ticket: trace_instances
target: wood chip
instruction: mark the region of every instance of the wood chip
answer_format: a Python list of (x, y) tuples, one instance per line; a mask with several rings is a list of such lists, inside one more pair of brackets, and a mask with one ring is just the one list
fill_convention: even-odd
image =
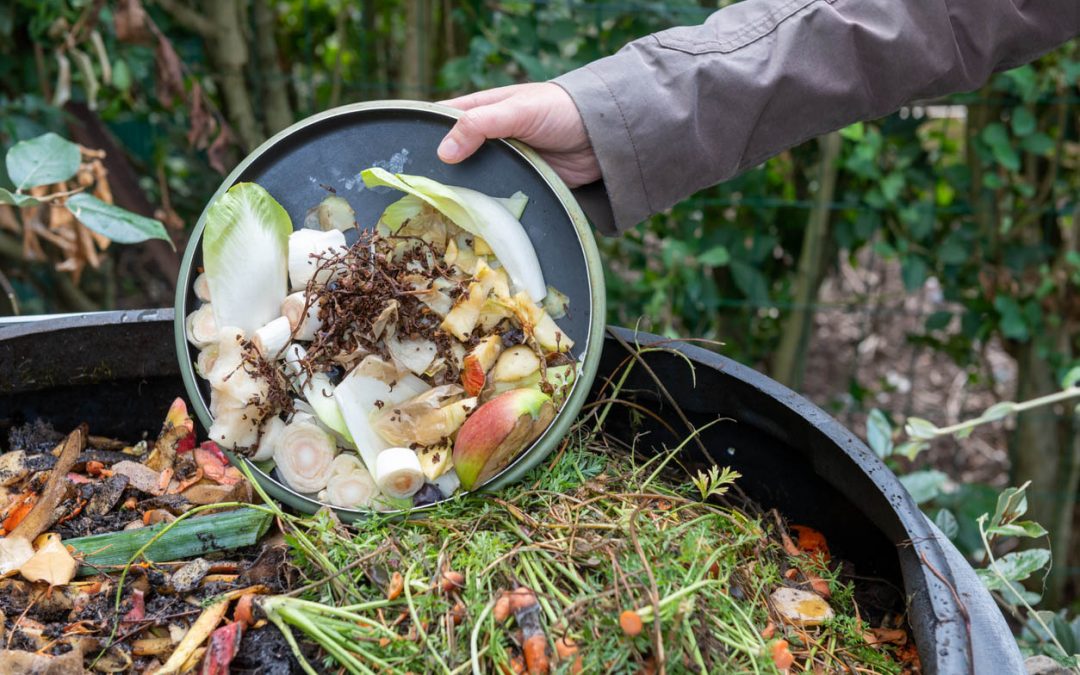
[(30, 513), (9, 533), (10, 538), (17, 536), (31, 541), (48, 528), (60, 515), (55, 512), (68, 488), (67, 474), (77, 459), (85, 444), (85, 427), (80, 427), (67, 436), (58, 448), (58, 459), (41, 494)]

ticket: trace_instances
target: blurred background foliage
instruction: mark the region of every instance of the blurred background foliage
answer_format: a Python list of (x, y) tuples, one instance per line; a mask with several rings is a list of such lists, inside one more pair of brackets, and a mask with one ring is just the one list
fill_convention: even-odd
[[(1075, 40), (1029, 65), (995, 75), (982, 89), (941, 100), (915, 102), (883, 120), (866, 121), (797, 147), (724, 184), (699, 193), (620, 238), (603, 240), (611, 322), (671, 335), (720, 341), (714, 347), (801, 390), (857, 428), (877, 418), (895, 426), (914, 413), (946, 424), (987, 400), (1029, 398), (1058, 389), (1061, 376), (1080, 361), (1080, 201), (1080, 56)], [(611, 53), (636, 37), (674, 25), (702, 22), (718, 3), (663, 1), (235, 0), (14, 0), (0, 5), (0, 149), (50, 130), (104, 153), (116, 204), (164, 222), (178, 249), (223, 175), (248, 151), (295, 120), (338, 104), (378, 98), (438, 99), (481, 88), (546, 79)], [(917, 459), (890, 457), (899, 471), (928, 474), (926, 502), (955, 510), (961, 544), (971, 537), (970, 515), (994, 493), (969, 477), (997, 486), (1031, 480), (1031, 516), (1051, 530), (1055, 564), (1046, 586), (1047, 601), (1056, 607), (1077, 595), (1078, 538), (1072, 534), (1080, 463), (1080, 437), (1071, 407), (1021, 414), (1007, 433), (992, 438), (1010, 451), (959, 465), (957, 445), (945, 444)], [(28, 313), (171, 305), (178, 257), (162, 241), (111, 249), (76, 282), (55, 267), (61, 255), (47, 246), (39, 255), (27, 249), (13, 207), (0, 206), (0, 313)], [(963, 395), (935, 398), (930, 391), (958, 384)], [(968, 466), (984, 459), (988, 472)]]

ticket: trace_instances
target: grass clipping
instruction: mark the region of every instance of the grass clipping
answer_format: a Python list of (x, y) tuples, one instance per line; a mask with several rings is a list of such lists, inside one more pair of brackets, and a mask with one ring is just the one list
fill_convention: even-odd
[[(558, 458), (523, 482), (494, 496), (468, 496), (439, 505), (419, 520), (371, 520), (353, 533), (325, 512), (305, 521), (294, 520), (294, 562), (311, 583), (290, 595), (266, 598), (261, 609), (296, 648), (296, 631), (321, 645), (326, 662), (304, 665), (311, 674), (339, 667), (350, 673), (393, 672), (519, 673), (568, 672), (753, 672), (845, 670), (857, 665), (860, 672), (900, 672), (911, 669), (917, 656), (905, 637), (886, 643), (858, 618), (851, 587), (840, 583), (820, 556), (799, 553), (774, 516), (748, 517), (742, 510), (717, 503), (737, 474), (712, 468), (681, 484), (665, 466), (675, 452), (636, 462), (629, 451), (612, 451), (603, 439), (585, 434), (579, 428), (569, 438)], [(813, 629), (785, 624), (770, 601), (770, 593), (783, 586), (821, 589), (827, 583), (836, 617)]]

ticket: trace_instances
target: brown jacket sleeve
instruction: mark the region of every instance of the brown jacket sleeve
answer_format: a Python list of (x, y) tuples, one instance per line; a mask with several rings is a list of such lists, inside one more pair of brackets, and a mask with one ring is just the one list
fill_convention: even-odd
[(606, 199), (595, 190), (581, 201), (595, 224), (605, 234), (626, 229), (698, 190), (731, 177), (800, 142), (854, 122), (884, 116), (911, 100), (976, 89), (994, 72), (1025, 63), (1080, 33), (1080, 0), (746, 0), (714, 13), (701, 26), (673, 28), (632, 42), (615, 54), (555, 79), (569, 93), (579, 109), (601, 167)]

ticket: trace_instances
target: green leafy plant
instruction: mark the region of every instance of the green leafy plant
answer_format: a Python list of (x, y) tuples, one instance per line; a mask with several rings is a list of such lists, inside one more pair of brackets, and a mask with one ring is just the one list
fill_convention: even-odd
[(17, 143), (6, 153), (5, 162), (9, 178), (14, 185), (14, 191), (0, 187), (0, 204), (9, 204), (18, 207), (30, 207), (48, 203), (60, 203), (69, 210), (76, 219), (90, 229), (118, 243), (135, 243), (151, 239), (160, 239), (172, 243), (163, 224), (159, 221), (139, 215), (105, 202), (77, 186), (72, 189), (33, 195), (29, 194), (29, 190), (65, 183), (76, 177), (82, 163), (82, 155), (78, 146), (52, 132)]

